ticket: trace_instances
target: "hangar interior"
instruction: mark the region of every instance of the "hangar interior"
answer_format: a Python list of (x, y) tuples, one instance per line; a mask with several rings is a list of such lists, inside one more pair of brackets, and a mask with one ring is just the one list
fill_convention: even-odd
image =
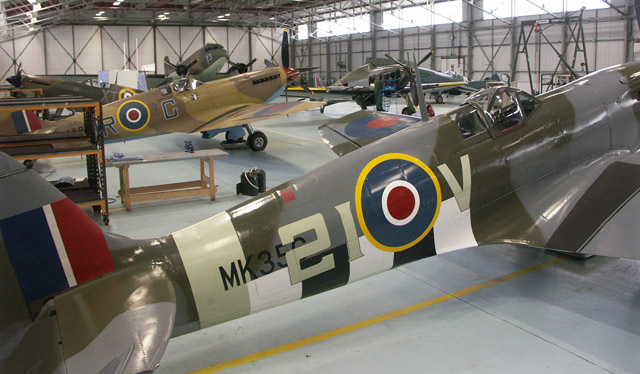
[[(258, 58), (256, 68), (261, 68), (263, 59), (280, 60), (279, 49), (283, 28), (291, 29), (293, 67), (319, 67), (308, 75), (317, 75), (323, 84), (330, 84), (348, 72), (364, 64), (369, 56), (382, 57), (383, 52), (404, 60), (409, 51), (420, 58), (433, 49), (434, 55), (422, 66), (441, 71), (454, 71), (471, 80), (482, 80), (496, 73), (508, 73), (521, 88), (530, 88), (528, 73), (532, 73), (533, 88), (539, 91), (541, 75), (555, 72), (567, 73), (567, 67), (559, 62), (558, 51), (579, 75), (618, 63), (635, 60), (640, 52), (633, 1), (570, 0), (558, 1), (529, 0), (433, 1), (370, 1), (221, 1), (171, 1), (154, 4), (142, 1), (124, 2), (116, 7), (108, 2), (60, 1), (37, 11), (40, 2), (18, 2), (6, 1), (1, 3), (4, 24), (0, 24), (0, 51), (6, 56), (0, 62), (0, 80), (14, 74), (20, 62), (28, 75), (76, 75), (95, 74), (101, 70), (132, 69), (151, 64), (153, 73), (164, 73), (162, 59), (167, 55), (171, 61), (181, 60), (208, 43), (219, 43), (226, 47), (233, 62), (245, 62)], [(528, 21), (538, 21), (537, 32)], [(528, 52), (528, 70), (525, 46)]]
[[(640, 364), (640, 295), (636, 286), (640, 265), (637, 261), (599, 257), (587, 259), (569, 258), (550, 251), (516, 245), (473, 247), (420, 260), (341, 288), (172, 339), (155, 373), (253, 373), (390, 372), (599, 373), (636, 372)], [(2, 82), (20, 67), (29, 75), (94, 75), (103, 70), (138, 69), (151, 66), (150, 74), (163, 74), (163, 57), (179, 62), (207, 43), (222, 43), (235, 63), (258, 59), (251, 70), (262, 69), (262, 59), (279, 61), (283, 29), (291, 30), (291, 58), (293, 67), (318, 67), (303, 74), (326, 85), (384, 52), (402, 59), (415, 52), (419, 59), (433, 49), (434, 54), (422, 67), (458, 73), (470, 80), (483, 80), (494, 74), (509, 74), (514, 85), (528, 92), (546, 92), (543, 80), (554, 72), (569, 75), (568, 64), (581, 76), (604, 67), (640, 59), (640, 37), (633, 0), (528, 0), (422, 1), (418, 0), (294, 1), (125, 0), (121, 2), (14, 0), (0, 2), (0, 78)], [(319, 125), (359, 110), (354, 102), (331, 105), (321, 112), (315, 109), (253, 125), (269, 135), (269, 147), (262, 152), (241, 149), (229, 150), (229, 155), (214, 161), (218, 194), (214, 202), (205, 197), (137, 203), (127, 212), (118, 198), (118, 171), (111, 167), (107, 171), (111, 223), (105, 227), (99, 216), (85, 210), (104, 230), (137, 239), (157, 237), (180, 230), (249, 199), (235, 193), (240, 174), (254, 166), (266, 171), (268, 189), (338, 158), (317, 134)], [(220, 139), (202, 139), (199, 133), (183, 134), (174, 133), (106, 145), (107, 155), (117, 152), (132, 155), (182, 151), (187, 140), (197, 149), (223, 149)], [(142, 167), (132, 175), (132, 183), (165, 183), (186, 180), (198, 167), (197, 159)], [(83, 174), (84, 157), (39, 160), (33, 168), (48, 180)], [(456, 107), (465, 97), (449, 97), (446, 104), (434, 105), (436, 116)], [(399, 99), (391, 104), (390, 112), (399, 113), (403, 105)], [(530, 34), (527, 60), (523, 38)], [(562, 65), (556, 49), (568, 63)]]

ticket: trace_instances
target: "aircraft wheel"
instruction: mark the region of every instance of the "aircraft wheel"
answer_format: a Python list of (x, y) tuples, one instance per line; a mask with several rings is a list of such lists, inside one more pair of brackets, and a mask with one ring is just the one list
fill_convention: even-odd
[(436, 96), (435, 100), (437, 104), (442, 104), (444, 103), (444, 99), (443, 99), (442, 95), (437, 95), (439, 96)]
[(409, 110), (406, 106), (405, 108), (403, 108), (401, 113), (404, 115), (410, 115)]
[(325, 107), (326, 106), (322, 106), (321, 108), (320, 106), (320, 113), (324, 113)]
[(258, 131), (253, 133), (247, 138), (247, 143), (252, 150), (255, 151), (261, 151), (265, 149), (267, 145), (267, 138), (265, 134), (261, 132)]

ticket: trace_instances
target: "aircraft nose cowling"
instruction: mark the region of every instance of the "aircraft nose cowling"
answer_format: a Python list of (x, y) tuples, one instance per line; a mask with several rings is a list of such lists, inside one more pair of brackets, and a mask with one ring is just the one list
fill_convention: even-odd
[(16, 75), (14, 76), (13, 76), (6, 78), (9, 83), (15, 87), (20, 87), (21, 81), (20, 76)]
[(300, 74), (300, 73), (298, 70), (290, 68), (284, 68), (285, 71), (287, 76), (287, 79), (290, 80), (294, 78)]

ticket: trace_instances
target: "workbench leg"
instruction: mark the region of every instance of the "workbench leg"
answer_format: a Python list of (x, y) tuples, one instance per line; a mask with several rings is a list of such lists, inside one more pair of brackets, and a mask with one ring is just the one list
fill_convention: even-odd
[(214, 159), (212, 158), (208, 158), (210, 159), (207, 159), (209, 166), (209, 185), (211, 197), (211, 200), (214, 201), (215, 199), (215, 194), (217, 190), (214, 179)]
[(130, 190), (129, 169), (129, 165), (126, 165), (122, 167), (124, 168), (123, 175), (124, 186), (123, 191), (123, 197), (127, 212), (131, 210), (131, 201)]
[(200, 167), (200, 174), (201, 188), (207, 188), (207, 180), (208, 180), (205, 170), (204, 164), (205, 160), (201, 158), (199, 159)]
[(119, 178), (120, 188), (118, 192), (121, 198), (121, 203), (123, 204), (125, 203), (124, 194), (124, 173), (123, 166), (118, 166)]

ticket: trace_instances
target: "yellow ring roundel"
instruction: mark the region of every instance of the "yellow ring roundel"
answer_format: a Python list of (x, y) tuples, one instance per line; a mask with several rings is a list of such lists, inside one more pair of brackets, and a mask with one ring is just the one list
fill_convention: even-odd
[(130, 100), (120, 105), (118, 109), (116, 117), (118, 124), (128, 131), (140, 131), (146, 127), (150, 120), (150, 111), (147, 105), (141, 101), (137, 100)]
[(359, 224), (366, 238), (378, 249), (389, 252), (397, 252), (405, 250), (419, 243), (432, 229), (438, 216), (442, 199), (440, 185), (433, 171), (422, 161), (410, 155), (399, 153), (389, 153), (377, 157), (369, 162), (361, 172), (356, 185), (355, 196), (355, 205)]
[(128, 88), (124, 88), (120, 90), (118, 94), (118, 98), (119, 100), (131, 97), (137, 94), (136, 93), (133, 89)]

